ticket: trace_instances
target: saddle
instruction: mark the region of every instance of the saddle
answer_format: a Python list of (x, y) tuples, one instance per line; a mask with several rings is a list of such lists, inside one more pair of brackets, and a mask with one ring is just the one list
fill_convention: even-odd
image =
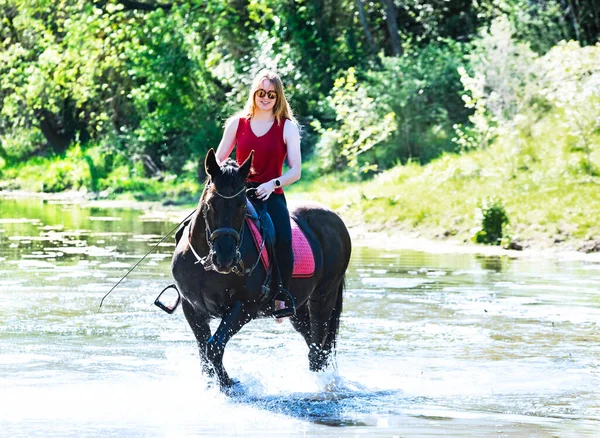
[[(292, 231), (292, 246), (294, 263), (293, 268), (292, 278), (309, 278), (314, 274), (315, 268), (315, 261), (310, 244), (304, 233), (293, 218), (290, 218), (290, 222)], [(253, 217), (249, 216), (246, 220), (256, 247), (261, 256), (261, 261), (266, 271), (271, 267), (271, 259), (274, 255), (267, 250), (270, 237), (268, 231), (265, 239), (266, 243), (263, 245), (263, 236), (260, 224), (255, 221)], [(269, 215), (265, 211), (267, 226), (273, 226)]]
[[(276, 242), (276, 236), (273, 222), (269, 214), (264, 207), (257, 202), (257, 206), (251, 199), (247, 198), (247, 208), (246, 221), (250, 228), (254, 238), (255, 236), (255, 230), (258, 231), (261, 236), (265, 241), (265, 248), (274, 247)], [(261, 210), (259, 214), (257, 207)], [(260, 250), (260, 246), (256, 248)]]
[[(247, 200), (247, 212), (246, 221), (263, 265), (267, 274), (262, 288), (264, 296), (273, 302), (273, 309), (275, 300), (290, 302), (290, 307), (274, 311), (273, 316), (277, 318), (281, 318), (294, 315), (296, 309), (293, 297), (287, 290), (276, 286), (274, 292), (271, 287), (272, 274), (273, 268), (277, 269), (275, 249), (276, 236), (273, 222), (262, 201), (252, 201), (250, 196)], [(292, 233), (292, 245), (294, 261), (292, 278), (307, 278), (313, 276), (315, 269), (315, 262), (311, 246), (304, 234), (294, 219), (290, 218)], [(156, 305), (168, 313), (172, 313), (177, 306), (165, 306), (160, 300), (161, 295), (168, 289), (175, 286), (170, 284), (155, 301)], [(175, 234), (175, 241), (179, 242), (190, 220), (186, 220)]]
[[(271, 279), (274, 267), (278, 275), (279, 270), (274, 247), (275, 241), (274, 225), (270, 216), (266, 210), (262, 201), (257, 201), (260, 214), (256, 210), (256, 206), (250, 197), (248, 204), (246, 221), (256, 247), (260, 255), (260, 259), (268, 275), (263, 284), (263, 293), (272, 299), (274, 310), (276, 300), (283, 301), (290, 304), (290, 307), (273, 311), (273, 317), (280, 318), (295, 315), (296, 305), (290, 292), (283, 288), (281, 284), (280, 275), (278, 277), (279, 282), (275, 286), (275, 292), (271, 290)], [(315, 274), (315, 262), (310, 243), (294, 219), (290, 217), (290, 223), (292, 231), (293, 271), (292, 278), (308, 278)]]

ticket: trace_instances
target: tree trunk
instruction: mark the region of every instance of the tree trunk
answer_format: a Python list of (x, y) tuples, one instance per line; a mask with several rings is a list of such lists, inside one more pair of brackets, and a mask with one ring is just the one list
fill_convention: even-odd
[(395, 56), (398, 56), (402, 54), (402, 47), (397, 24), (397, 19), (396, 8), (394, 4), (394, 0), (381, 0), (385, 10), (386, 16), (386, 22), (390, 38), (390, 42), (392, 50), (392, 54)]
[(571, 21), (576, 40), (581, 44), (583, 44), (580, 33), (579, 29), (579, 25), (577, 15), (578, 17), (578, 11), (576, 11), (576, 7), (572, 0), (568, 0), (566, 3), (566, 9), (568, 14)]
[(367, 42), (370, 52), (374, 54), (377, 50), (373, 37), (369, 29), (363, 5), (363, 0), (356, 0), (357, 8), (359, 13), (359, 17)]
[(84, 123), (78, 120), (75, 105), (69, 98), (63, 103), (63, 107), (59, 115), (55, 114), (44, 108), (36, 111), (35, 115), (38, 120), (40, 129), (49, 145), (55, 153), (59, 154), (65, 152), (72, 142), (79, 136), (78, 140), (84, 143), (91, 139)]

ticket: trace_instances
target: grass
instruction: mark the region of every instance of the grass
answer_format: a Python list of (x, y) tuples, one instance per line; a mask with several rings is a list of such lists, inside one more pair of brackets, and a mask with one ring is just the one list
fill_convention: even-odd
[[(538, 134), (523, 138), (507, 134), (487, 149), (446, 155), (424, 166), (412, 163), (397, 166), (380, 174), (368, 181), (350, 182), (342, 175), (319, 176), (314, 170), (314, 163), (307, 162), (303, 179), (285, 190), (296, 200), (318, 201), (340, 212), (350, 226), (359, 225), (372, 229), (415, 231), (428, 238), (449, 238), (469, 242), (477, 226), (476, 209), (488, 198), (499, 198), (508, 216), (512, 238), (523, 245), (540, 248), (554, 246), (577, 249), (585, 242), (600, 238), (600, 226), (597, 220), (600, 215), (600, 176), (594, 171), (596, 163), (600, 163), (600, 148), (596, 147), (588, 158), (570, 149), (568, 136), (553, 131), (551, 126), (536, 126), (530, 128)], [(178, 176), (164, 175), (161, 179), (141, 178), (143, 171), (130, 163), (114, 163), (110, 169), (104, 165), (105, 159), (98, 150), (75, 147), (63, 156), (44, 158), (37, 157), (26, 162), (0, 168), (0, 188), (34, 191), (89, 190), (93, 188), (105, 197), (158, 201), (168, 204), (196, 204), (201, 188), (192, 171)], [(600, 144), (600, 134), (590, 141), (596, 145)]]
[[(544, 138), (530, 142), (528, 150), (515, 148), (511, 140), (500, 141), (489, 149), (454, 155), (446, 155), (424, 167), (414, 164), (400, 165), (377, 176), (373, 180), (361, 183), (342, 183), (331, 176), (317, 179), (294, 186), (291, 191), (297, 198), (310, 198), (337, 209), (353, 224), (365, 223), (372, 229), (398, 229), (415, 231), (428, 238), (453, 238), (469, 242), (477, 225), (476, 211), (485, 199), (494, 197), (500, 199), (509, 217), (511, 238), (524, 246), (537, 247), (559, 246), (576, 250), (586, 241), (600, 237), (600, 226), (596, 218), (600, 217), (600, 177), (569, 169), (568, 163), (560, 152), (561, 145), (542, 145)], [(600, 152), (592, 156), (592, 162), (600, 162)], [(542, 159), (530, 155), (534, 150)]]
[(150, 178), (143, 176), (144, 170), (140, 165), (131, 163), (117, 157), (105, 156), (98, 147), (82, 148), (77, 145), (64, 154), (46, 157), (35, 157), (27, 161), (13, 163), (10, 167), (5, 161), (0, 169), (0, 190), (21, 190), (29, 192), (42, 192), (51, 193), (69, 191), (83, 192), (109, 199), (128, 199), (144, 201), (157, 201), (167, 204), (192, 204), (197, 202), (200, 186), (193, 176), (193, 172), (185, 172), (178, 176), (165, 174), (157, 178)]

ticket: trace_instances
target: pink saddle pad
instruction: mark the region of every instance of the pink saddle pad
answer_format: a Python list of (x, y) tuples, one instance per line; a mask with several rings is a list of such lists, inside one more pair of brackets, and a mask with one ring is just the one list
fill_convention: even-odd
[[(315, 269), (315, 262), (311, 247), (303, 231), (298, 226), (294, 220), (290, 218), (292, 233), (292, 246), (294, 258), (294, 265), (292, 277), (296, 278), (307, 278), (313, 276)], [(256, 226), (248, 217), (246, 220), (249, 226), (254, 241), (259, 251), (262, 244), (262, 238), (259, 231)], [(261, 258), (264, 268), (268, 269), (270, 263), (266, 247), (261, 251)]]

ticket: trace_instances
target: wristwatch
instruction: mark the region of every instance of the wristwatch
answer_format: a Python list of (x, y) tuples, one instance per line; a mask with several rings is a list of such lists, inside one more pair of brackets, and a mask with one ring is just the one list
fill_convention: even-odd
[(282, 185), (279, 179), (275, 179), (274, 183), (275, 187), (276, 188), (280, 188)]

